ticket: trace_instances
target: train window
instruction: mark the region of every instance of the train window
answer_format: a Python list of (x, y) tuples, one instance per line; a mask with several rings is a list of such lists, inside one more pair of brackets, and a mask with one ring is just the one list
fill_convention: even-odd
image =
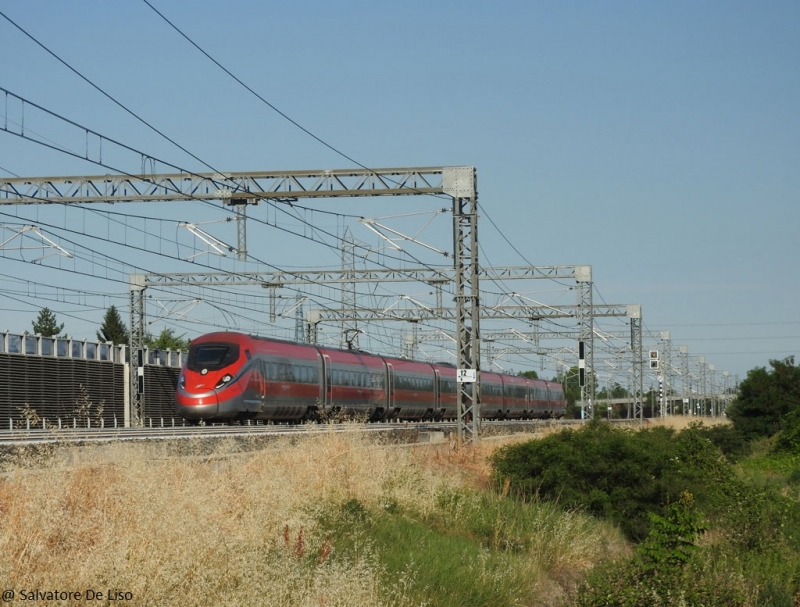
[(223, 368), (235, 362), (239, 357), (239, 346), (235, 344), (214, 343), (205, 343), (190, 346), (187, 365), (190, 370), (195, 371), (201, 371), (202, 369), (215, 370)]

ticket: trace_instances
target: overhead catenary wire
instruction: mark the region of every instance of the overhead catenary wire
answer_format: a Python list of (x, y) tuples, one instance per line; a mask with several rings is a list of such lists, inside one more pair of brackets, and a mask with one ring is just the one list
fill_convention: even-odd
[[(162, 133), (156, 129), (155, 129), (145, 121), (138, 116), (127, 108), (122, 104), (106, 93), (96, 85), (88, 79), (83, 76), (76, 70), (62, 59), (59, 57), (49, 49), (38, 41), (32, 36), (8, 18), (7, 16), (3, 15), (5, 17), (10, 21), (27, 36), (33, 40), (40, 46), (43, 48), (50, 54), (56, 58), (62, 63), (66, 66), (72, 71), (80, 76), (95, 88), (101, 92), (106, 96), (113, 101), (118, 105), (133, 115), (138, 119), (161, 135), (168, 139), (169, 141), (185, 151), (188, 151), (183, 148), (167, 137)], [(178, 30), (188, 41), (190, 39), (184, 34)], [(237, 79), (237, 81), (241, 84), (245, 86), (244, 83)], [(148, 2), (148, 5), (154, 10), (156, 9), (153, 7)], [(173, 25), (175, 24), (170, 23), (170, 25), (176, 29), (177, 31), (177, 28)], [(233, 76), (228, 70), (224, 70), (230, 75)], [(359, 163), (355, 163), (358, 164), (364, 168), (366, 168), (365, 166)], [(255, 94), (256, 93), (247, 87), (250, 92), (251, 92)], [(203, 51), (209, 58), (213, 60), (208, 54)], [(268, 102), (259, 96), (266, 104)], [(202, 50), (198, 45), (194, 45), (197, 46), (198, 50)], [(215, 61), (219, 67), (222, 67), (219, 63)], [(207, 166), (211, 166), (206, 163), (202, 163)], [(164, 16), (159, 13), (159, 15), (166, 19)], [(191, 39), (190, 42), (192, 42)], [(309, 134), (311, 134), (310, 131)], [(296, 125), (299, 126), (301, 125)]]
[(209, 164), (204, 161), (151, 124), (108, 93), (79, 71), (23, 28), (0, 10), (0, 15), (27, 37), (46, 52), (89, 85), (148, 128), (159, 135), (203, 165), (215, 172), (220, 172)]
[[(229, 70), (183, 31), (160, 11), (148, 0), (142, 0), (146, 5), (190, 44), (235, 81), (268, 107), (305, 133), (326, 147), (347, 160), (366, 170), (371, 170), (367, 166), (348, 155), (322, 139), (280, 110)], [(479, 204), (479, 208), (483, 208), (484, 213), (503, 239), (530, 265), (525, 257), (508, 239), (489, 216), (484, 207)], [(500, 284), (493, 280), (501, 289)]]
[[(156, 132), (163, 136), (172, 143), (197, 160), (201, 160), (195, 156), (190, 152), (174, 142), (174, 141), (167, 137), (162, 133), (158, 130), (153, 127), (145, 121), (144, 121), (135, 114), (126, 108), (126, 107), (115, 100), (106, 93), (103, 91), (93, 83), (79, 74), (77, 71), (68, 64), (62, 60), (56, 55), (46, 47), (37, 41), (29, 34), (17, 26), (18, 28), (19, 29), (29, 37), (32, 39), (49, 53), (55, 57), (70, 69), (74, 72), (80, 76), (95, 88), (111, 99), (121, 107), (130, 113), (134, 116), (139, 120), (143, 122), (143, 124), (144, 124), (150, 128), (151, 128)], [(354, 160), (346, 156), (344, 156), (344, 157), (358, 165), (363, 167), (364, 168), (368, 168), (363, 165), (354, 161)], [(155, 11), (156, 10), (150, 3), (145, 0), (146, 4)], [(338, 152), (339, 154), (338, 150), (327, 144), (330, 149), (331, 149)], [(332, 245), (326, 243), (322, 243), (326, 245), (324, 246), (328, 246), (333, 249)], [(205, 166), (209, 166), (213, 171), (213, 167), (203, 162), (203, 163)], [(508, 242), (508, 239), (500, 232), (504, 239)], [(204, 53), (208, 58), (214, 60), (206, 53)], [(215, 64), (216, 62), (218, 66), (222, 68), (222, 66), (215, 61)], [(249, 89), (253, 94), (257, 94), (255, 92), (250, 89)], [(0, 13), (4, 17), (5, 17), (8, 19), (5, 14)], [(179, 33), (188, 39), (189, 40), (182, 32)], [(315, 136), (311, 133), (307, 131), (309, 135)], [(240, 81), (239, 81), (242, 85), (246, 86), (245, 84)], [(236, 77), (229, 73), (228, 71), (229, 75), (230, 75), (235, 78)], [(262, 99), (265, 103), (269, 103), (265, 101), (267, 100)], [(490, 221), (492, 221), (493, 226), (494, 224), (494, 222), (493, 222), (490, 217)], [(321, 143), (325, 143), (324, 141), (320, 140)], [(513, 247), (516, 251), (516, 249), (512, 244), (512, 249)], [(12, 24), (16, 26), (16, 24), (12, 22)], [(198, 47), (197, 48), (202, 51), (203, 50)], [(170, 23), (173, 27), (175, 27), (174, 25)], [(298, 126), (301, 128), (303, 128), (299, 125), (296, 126)], [(287, 119), (289, 118), (285, 116)], [(495, 224), (495, 228), (497, 227)], [(509, 244), (511, 244), (510, 241)], [(498, 286), (500, 286), (499, 283)], [(163, 19), (163, 14), (162, 17)], [(277, 108), (272, 108), (275, 109)]]
[[(20, 97), (24, 101), (33, 107), (47, 113), (51, 116), (64, 121), (79, 129), (87, 131), (109, 143), (113, 144), (142, 156), (146, 156), (151, 158), (181, 172), (196, 176), (198, 175), (159, 158), (156, 158), (125, 144), (97, 132), (77, 123), (39, 105)], [(33, 139), (28, 139), (24, 134), (0, 128), (2, 130), (15, 136), (27, 139), (35, 143), (89, 162), (134, 179), (139, 179), (140, 177), (104, 162), (103, 161), (82, 156), (78, 153), (74, 152), (53, 144)], [(305, 238), (324, 245), (332, 249), (337, 248), (329, 243), (309, 238), (303, 234), (286, 229), (274, 224), (256, 218), (252, 218), (253, 221), (272, 227), (291, 234)], [(216, 209), (219, 208), (208, 200), (194, 196), (188, 196), (188, 198), (211, 206)], [(321, 230), (315, 226), (311, 226), (318, 232), (321, 232), (334, 239), (343, 242), (342, 238), (325, 230)], [(421, 261), (412, 255), (406, 252), (409, 257), (416, 262), (429, 269), (435, 271), (434, 267)], [(402, 261), (404, 259), (390, 255), (384, 255), (389, 258)], [(45, 199), (39, 199), (46, 202), (52, 203), (57, 201)], [(1, 87), (0, 90), (5, 91), (16, 96), (15, 94)], [(228, 209), (227, 212), (233, 215), (234, 211)], [(358, 245), (356, 246), (360, 249), (366, 249)], [(172, 191), (176, 191), (174, 187)], [(282, 212), (287, 213), (283, 209)]]

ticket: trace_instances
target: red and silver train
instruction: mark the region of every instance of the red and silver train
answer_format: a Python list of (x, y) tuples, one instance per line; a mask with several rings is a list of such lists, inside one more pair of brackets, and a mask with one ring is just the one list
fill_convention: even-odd
[[(198, 337), (191, 342), (186, 363), (180, 374), (176, 394), (176, 409), (181, 416), (191, 421), (219, 422), (247, 419), (281, 421), (297, 421), (314, 418), (324, 411), (341, 411), (363, 415), (374, 421), (385, 419), (418, 420), (456, 419), (457, 415), (456, 367), (374, 355), (352, 350), (341, 350), (248, 335), (235, 332), (217, 332)], [(566, 406), (562, 386), (557, 383), (481, 371), (481, 417), (493, 419), (558, 418), (564, 415)]]

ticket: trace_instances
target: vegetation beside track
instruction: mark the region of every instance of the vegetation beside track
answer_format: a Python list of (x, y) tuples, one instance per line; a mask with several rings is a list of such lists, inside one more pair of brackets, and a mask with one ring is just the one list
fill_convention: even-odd
[[(627, 550), (626, 542), (610, 524), (548, 505), (521, 505), (485, 489), (489, 476), (487, 457), (494, 448), (488, 441), (474, 449), (454, 450), (449, 447), (403, 447), (381, 444), (357, 433), (331, 433), (271, 442), (258, 452), (242, 453), (238, 446), (222, 441), (209, 456), (203, 444), (197, 457), (166, 458), (151, 445), (115, 444), (71, 464), (68, 457), (39, 458), (32, 466), (20, 460), (0, 478), (0, 578), (12, 589), (117, 589), (133, 594), (133, 604), (392, 605), (500, 605), (524, 602), (547, 605), (563, 598), (593, 564)], [(230, 449), (237, 457), (221, 457)]]
[(210, 604), (446, 606), (479, 605), (691, 605), (792, 606), (800, 600), (800, 523), (797, 438), (800, 424), (793, 406), (772, 435), (746, 440), (734, 425), (631, 429), (599, 423), (564, 431), (551, 427), (534, 439), (520, 434), (458, 450), (449, 446), (396, 446), (365, 434), (333, 431), (247, 446), (239, 441), (184, 441), (175, 453), (160, 444), (116, 444), (84, 451), (75, 459), (70, 448), (43, 447), (8, 458), (0, 482), (0, 577), (10, 589), (116, 590), (132, 594), (131, 604)]

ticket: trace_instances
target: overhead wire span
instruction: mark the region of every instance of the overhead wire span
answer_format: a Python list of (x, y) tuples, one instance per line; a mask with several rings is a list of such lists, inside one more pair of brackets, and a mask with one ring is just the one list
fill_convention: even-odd
[[(93, 82), (84, 76), (55, 53), (22, 28), (0, 10), (1, 15), (24, 34), (47, 52), (65, 66), (113, 102), (138, 120), (143, 124), (195, 159), (216, 172), (219, 172), (210, 165), (199, 158), (159, 130), (107, 93)], [(182, 32), (163, 15), (153, 7), (150, 3), (145, 0), (147, 5), (166, 21), (184, 37), (206, 56), (243, 86), (269, 106), (305, 132), (343, 157), (367, 170), (371, 169), (344, 154), (306, 129), (278, 110), (235, 76), (215, 60)], [(332, 245), (323, 242), (324, 245), (333, 248)], [(418, 262), (412, 255), (408, 256)], [(43, 145), (49, 145), (42, 142), (37, 142)], [(55, 149), (59, 149), (54, 146), (47, 146)], [(338, 238), (335, 234), (333, 238)], [(493, 224), (495, 223), (489, 218)], [(508, 239), (503, 235), (504, 239)], [(412, 191), (414, 189), (408, 188)], [(123, 174), (126, 173), (119, 171)], [(302, 236), (300, 234), (295, 235)]]
[[(103, 135), (66, 118), (37, 104), (24, 100), (30, 105), (77, 128), (84, 130), (104, 139), (107, 143), (111, 143), (139, 155), (145, 155), (145, 153), (125, 144)], [(137, 179), (140, 177), (98, 160), (87, 158), (59, 146), (33, 139), (28, 140), (38, 144), (106, 168), (133, 179)], [(278, 229), (284, 232), (313, 241), (332, 249), (339, 250), (333, 245), (320, 240), (311, 239), (302, 234), (256, 218), (251, 219), (257, 223)], [(157, 161), (177, 170), (194, 176), (198, 175), (166, 161), (152, 157)], [(344, 242), (343, 238), (328, 231), (312, 226), (317, 231), (339, 241)], [(188, 198), (211, 206), (215, 209), (219, 208), (208, 200), (194, 196), (188, 196)], [(434, 271), (435, 267), (429, 265), (407, 253), (412, 260), (426, 268)], [(15, 136), (26, 138), (23, 134), (4, 129), (0, 129)], [(401, 261), (404, 259), (390, 255), (384, 257)], [(0, 90), (16, 95), (0, 86)], [(44, 202), (52, 203), (52, 200), (40, 198)], [(234, 215), (234, 211), (222, 208), (229, 213)], [(356, 244), (356, 248), (364, 249), (366, 248)], [(366, 259), (365, 255), (359, 253), (358, 256)], [(271, 267), (275, 267), (270, 264), (265, 264)], [(280, 211), (286, 213), (285, 209)], [(259, 259), (253, 257), (254, 261)], [(173, 187), (173, 191), (178, 191)]]
[[(142, 1), (164, 21), (182, 37), (214, 64), (264, 104), (296, 127), (319, 143), (343, 158), (365, 170), (371, 171), (372, 169), (333, 146), (287, 115), (263, 97), (234, 74), (213, 57), (162, 13), (157, 9), (147, 0)], [(442, 195), (432, 195), (437, 198), (442, 198)], [(409, 188), (412, 192), (414, 188)]]
[(220, 172), (148, 122), (104, 90), (45, 45), (0, 10), (0, 15), (27, 37), (46, 52), (89, 85), (141, 123), (202, 164), (215, 172)]

